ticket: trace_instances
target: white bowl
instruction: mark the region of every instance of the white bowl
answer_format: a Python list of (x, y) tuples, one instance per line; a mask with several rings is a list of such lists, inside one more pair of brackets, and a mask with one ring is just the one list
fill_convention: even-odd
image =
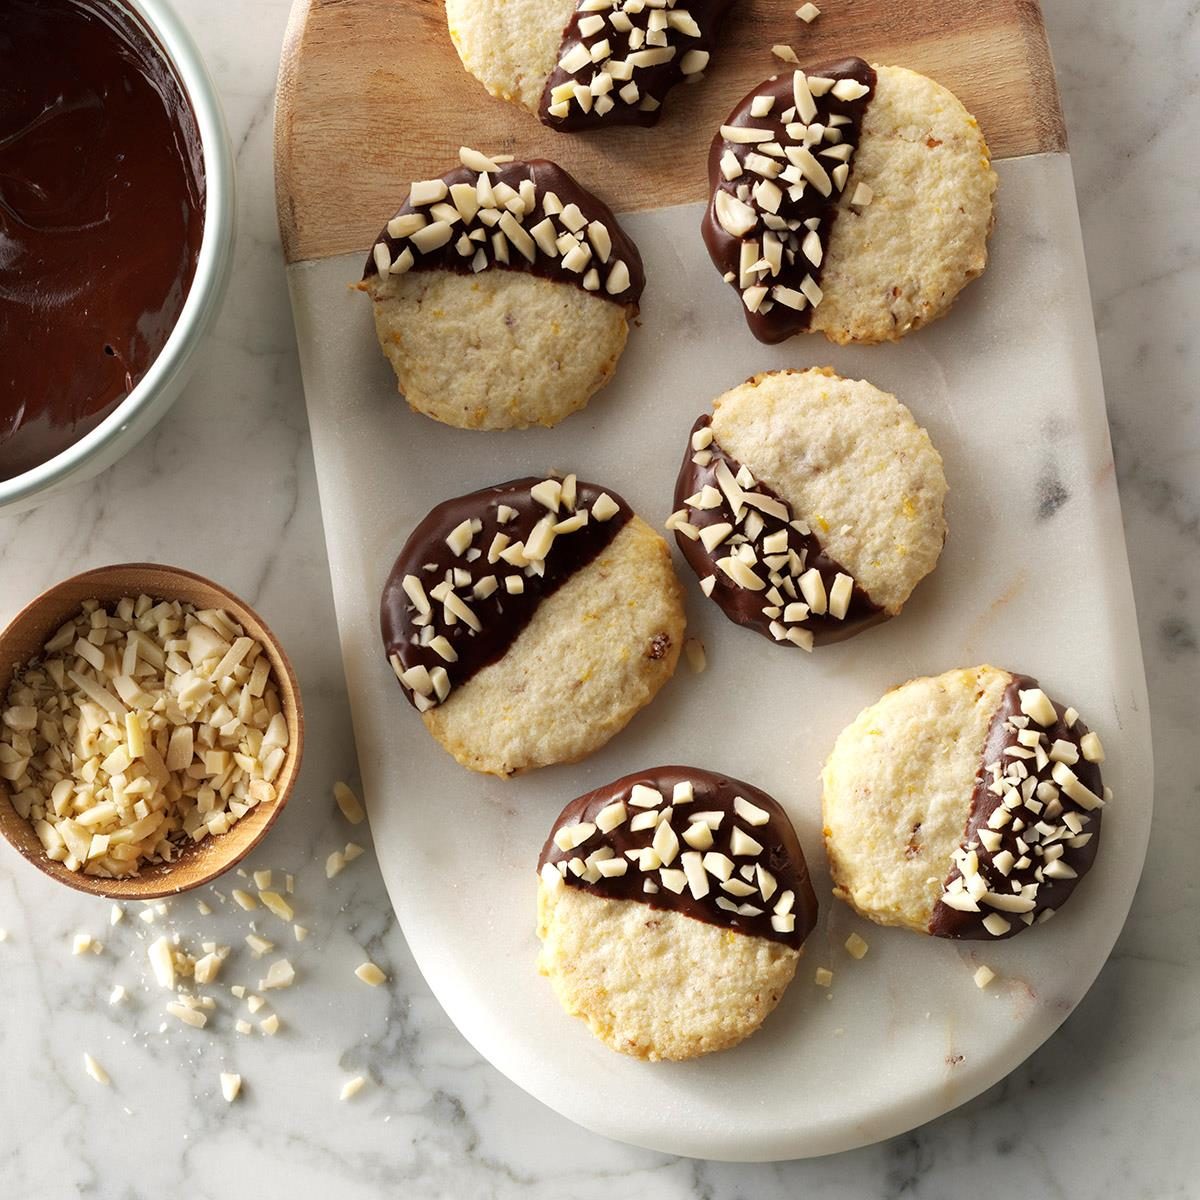
[(90, 478), (113, 464), (139, 441), (168, 410), (181, 391), (197, 361), (195, 353), (215, 321), (228, 281), (233, 255), (235, 194), (233, 158), (216, 90), (193, 41), (166, 0), (110, 0), (137, 16), (171, 63), (194, 112), (200, 136), (205, 174), (205, 220), (195, 273), (182, 310), (169, 338), (142, 380), (101, 423), (56, 456), (23, 473), (0, 482), (0, 512), (11, 513), (35, 507), (59, 491)]

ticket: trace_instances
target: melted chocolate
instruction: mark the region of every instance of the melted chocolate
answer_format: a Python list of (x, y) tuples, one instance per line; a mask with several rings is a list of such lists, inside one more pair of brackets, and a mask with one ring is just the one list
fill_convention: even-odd
[[(862, 59), (852, 58), (807, 71), (808, 78), (851, 80), (869, 89), (857, 100), (841, 100), (830, 91), (814, 98), (817, 113), (808, 127), (821, 126), (823, 141), (813, 142), (788, 134), (789, 127), (798, 134), (793, 71), (773, 77), (749, 93), (731, 113), (725, 125), (771, 131), (771, 140), (764, 144), (780, 148), (782, 154), (768, 154), (760, 144), (727, 141), (719, 131), (713, 141), (709, 157), (709, 179), (712, 196), (702, 221), (702, 233), (713, 263), (723, 275), (733, 274), (732, 284), (740, 295), (750, 286), (784, 287), (797, 294), (806, 278), (819, 285), (832, 228), (843, 196), (853, 194), (851, 185), (839, 189), (832, 175), (840, 162), (825, 155), (838, 146), (857, 146), (866, 109), (874, 92), (876, 74)], [(776, 181), (783, 193), (776, 214), (765, 208), (749, 190), (739, 198), (739, 189), (752, 189), (764, 178), (745, 165), (748, 154), (757, 154), (789, 169), (798, 166), (793, 160), (806, 145), (828, 178), (819, 183), (806, 176), (802, 184), (792, 185), (781, 178)], [(814, 305), (806, 300), (795, 301), (803, 307), (791, 307), (769, 291), (753, 312), (743, 304), (747, 322), (754, 336), (765, 343), (777, 343), (810, 327)], [(755, 224), (744, 236), (732, 236), (717, 217), (717, 195), (723, 192), (743, 200), (754, 210)], [(743, 272), (742, 245), (753, 246), (753, 263), (763, 259), (763, 238), (773, 225), (780, 226), (773, 231), (783, 243), (778, 272)], [(731, 152), (743, 167), (741, 175), (731, 180), (724, 177), (722, 159)], [(810, 259), (802, 247), (809, 232), (816, 232), (822, 247), (818, 262)], [(771, 111), (763, 117), (752, 116), (752, 104), (761, 95), (773, 98)], [(831, 116), (846, 121), (836, 129), (837, 142), (829, 142)], [(790, 189), (802, 187), (802, 194), (792, 195)], [(817, 222), (811, 231), (806, 222)]]
[[(780, 618), (768, 616), (763, 609), (773, 606), (766, 594), (769, 588), (757, 591), (737, 585), (716, 563), (734, 549), (728, 539), (710, 553), (702, 542), (675, 530), (680, 551), (699, 578), (716, 577), (711, 596), (729, 619), (781, 645), (796, 648), (794, 641), (776, 639), (770, 628)], [(718, 463), (724, 463), (735, 478), (743, 466), (714, 441), (707, 447), (712, 459), (706, 466), (695, 463), (690, 438), (677, 481), (674, 499), (675, 510), (687, 510), (687, 521), (698, 528), (721, 523), (734, 525), (735, 535), (740, 529), (727, 496), (722, 491), (717, 473)], [(799, 557), (805, 569), (818, 569), (828, 595), (838, 574), (852, 574), (825, 552), (815, 534), (798, 531), (791, 522), (791, 508), (764, 482), (756, 480), (752, 491), (766, 496), (787, 508), (789, 520), (755, 509), (763, 522), (763, 531), (755, 544), (760, 546), (762, 537), (781, 531), (786, 532), (788, 549)], [(888, 619), (891, 614), (876, 604), (856, 582), (845, 618), (840, 620), (828, 614), (809, 614), (803, 621), (791, 623), (811, 631), (816, 646), (840, 641)], [(688, 505), (687, 498), (699, 492), (706, 484), (721, 492), (721, 503), (710, 510)], [(793, 580), (791, 593), (785, 584), (777, 585), (786, 602), (804, 601)], [(711, 416), (705, 413), (693, 426), (692, 433), (711, 426)], [(765, 579), (766, 572), (761, 561), (753, 570)]]
[(198, 128), (188, 100), (161, 52), (135, 18), (116, 4), (84, 4), (69, 0), (7, 0), (0, 22), (0, 344), (0, 480), (21, 474), (68, 448), (110, 414), (144, 376), (166, 342), (183, 307), (195, 270), (204, 226), (204, 172)]
[[(1086, 810), (1060, 790), (1061, 813), (1052, 817), (1053, 808), (1018, 805), (1011, 810), (1013, 821), (999, 829), (1000, 846), (989, 852), (979, 841), (979, 830), (986, 830), (992, 814), (1002, 806), (1002, 796), (988, 786), (993, 782), (992, 764), (1022, 761), (1039, 780), (1051, 780), (1051, 765), (1037, 771), (1035, 760), (1005, 758), (1005, 752), (1018, 745), (1018, 730), (1010, 725), (1011, 718), (1022, 718), (1019, 692), (1039, 687), (1036, 679), (1014, 674), (1003, 695), (988, 732), (962, 843), (977, 852), (980, 873), (993, 893), (1013, 894), (1013, 884), (1036, 885), (1036, 904), (1030, 914), (1034, 919), (1045, 910), (1058, 910), (1090, 868), (1098, 850), (1102, 809)], [(964, 912), (938, 901), (931, 916), (929, 932), (936, 936), (959, 939), (998, 940), (982, 923), (995, 910), (982, 901), (979, 912)], [(1028, 727), (1046, 735), (1046, 749), (1058, 739), (1078, 747), (1088, 728), (1079, 718), (1070, 728), (1063, 717), (1067, 709), (1054, 702), (1057, 721), (1047, 728), (1030, 721)], [(1036, 828), (1039, 822), (1060, 828), (1065, 813), (1074, 813), (1082, 823), (1082, 835), (1092, 835), (1083, 847), (1070, 847), (1066, 840), (1074, 834), (1050, 841)], [(1036, 878), (1044, 863), (1043, 846), (1064, 845), (1062, 859), (1077, 875), (1066, 879)], [(1080, 757), (1070, 768), (1082, 783), (1099, 798), (1104, 790), (1099, 766)], [(1013, 867), (1006, 876), (995, 864), (996, 855), (1008, 852), (1016, 861), (1028, 857), (1028, 867)], [(1011, 927), (999, 937), (1012, 937), (1027, 927), (1018, 913), (1000, 912)], [(946, 888), (963, 874), (956, 864), (945, 881)], [(1025, 829), (1013, 830), (1018, 821), (1024, 822)], [(1027, 851), (1016, 844), (1023, 837)]]
[[(621, 497), (608, 491), (619, 512), (603, 522), (591, 515), (591, 509), (604, 490), (593, 483), (577, 482), (575, 507), (561, 509), (556, 518), (565, 521), (576, 511), (587, 511), (589, 520), (578, 530), (557, 535), (545, 557), (542, 575), (499, 558), (491, 562), (490, 550), (498, 534), (509, 539), (507, 545), (525, 542), (536, 525), (551, 512), (531, 495), (530, 489), (544, 480), (529, 476), (448, 500), (434, 507), (408, 538), (388, 577), (381, 601), (381, 629), (387, 658), (398, 660), (402, 670), (444, 668), (452, 689), (501, 658), (528, 624), (541, 601), (604, 551), (634, 514)], [(448, 622), (444, 602), (430, 594), (448, 580), (482, 626), (476, 631), (460, 616)], [(466, 549), (458, 554), (445, 540), (463, 521), (479, 520), (480, 526)], [(430, 605), (432, 620), (421, 625), (421, 614), (403, 585), (407, 575), (418, 579)], [(450, 662), (432, 646), (421, 642), (423, 628), (447, 639), (456, 659)], [(475, 586), (491, 575), (499, 586), (483, 598), (475, 596)], [(406, 695), (417, 708), (432, 706), (417, 699), (421, 691), (405, 686)], [(521, 593), (508, 592), (506, 580), (520, 580)], [(500, 520), (501, 505), (515, 511), (507, 521)]]
[[(585, 859), (603, 846), (629, 863), (624, 874), (590, 879), (567, 868), (562, 876), (566, 884), (606, 898), (638, 901), (657, 909), (680, 912), (707, 923), (799, 948), (815, 925), (818, 906), (802, 850), (790, 820), (773, 797), (745, 782), (692, 767), (666, 766), (624, 777), (573, 800), (562, 811), (541, 853), (537, 867)], [(667, 869), (681, 870), (681, 854), (697, 852), (682, 838), (695, 813), (723, 814), (712, 834), (712, 846), (701, 852), (723, 855), (735, 864), (730, 880), (742, 896), (722, 887), (722, 878), (706, 869), (707, 894), (697, 897), (689, 885), (678, 893), (665, 886), (659, 869), (644, 870), (625, 853), (652, 845), (658, 825), (632, 832), (631, 823), (638, 813), (671, 811), (667, 814), (679, 846)], [(607, 834), (598, 829), (577, 847), (563, 852), (555, 842), (555, 835), (562, 827), (594, 822), (600, 810), (617, 801), (625, 802), (627, 819)], [(793, 894), (794, 929), (776, 929), (771, 922), (774, 911), (787, 891)], [(664, 802), (653, 810), (629, 803), (635, 783), (660, 791)], [(735, 826), (763, 847), (758, 855), (733, 854), (731, 839)], [(748, 881), (742, 871), (759, 863), (773, 877), (775, 888), (765, 900), (753, 870)], [(738, 797), (769, 814), (765, 824), (753, 825), (733, 806)], [(680, 782), (692, 782), (695, 799), (672, 806), (673, 788)], [(739, 912), (718, 905), (718, 897), (729, 907), (751, 906)], [(647, 880), (659, 888), (654, 894), (644, 891)]]
[[(636, 311), (646, 280), (640, 254), (609, 208), (558, 165), (545, 159), (499, 163), (495, 172), (486, 172), (491, 189), (483, 188), (485, 198), (501, 184), (518, 192), (523, 181), (533, 182), (534, 207), (518, 216), (502, 204), (482, 207), (467, 220), (455, 207), (450, 193), (437, 203), (414, 206), (410, 194), (390, 224), (413, 213), (424, 214), (429, 222), (454, 215), (450, 236), (443, 244), (422, 253), (409, 236), (395, 237), (384, 227), (374, 245), (385, 247), (392, 264), (407, 251), (413, 256), (411, 270), (446, 270), (468, 275), (493, 266), (569, 283)], [(589, 258), (579, 270), (568, 269), (558, 252), (551, 254), (531, 235), (526, 246), (533, 257), (523, 254), (498, 221), (487, 225), (483, 212), (508, 215), (527, 235), (549, 218), (555, 240), (580, 233)], [(480, 173), (464, 166), (454, 169), (441, 178), (448, 189), (465, 184), (479, 191)], [(594, 221), (603, 225), (612, 244), (607, 254), (587, 227)], [(364, 266), (364, 282), (380, 274), (374, 246)], [(495, 234), (500, 233), (508, 261), (496, 259)], [(627, 281), (613, 278), (612, 273), (623, 262), (628, 274)], [(596, 287), (588, 287), (590, 271), (596, 270)], [(577, 227), (574, 231), (563, 217), (570, 217)]]
[[(677, 0), (667, 0), (666, 6), (629, 5), (629, 12), (623, 0), (616, 0), (613, 9), (597, 12), (577, 8), (564, 32), (557, 63), (546, 82), (539, 110), (539, 120), (555, 130), (569, 132), (611, 125), (655, 125), (660, 117), (662, 102), (670, 89), (685, 78), (697, 78), (707, 64), (721, 22), (734, 0)], [(587, 111), (573, 96), (568, 102), (566, 115), (554, 115), (556, 89), (581, 85), (590, 97)], [(579, 46), (589, 53), (576, 70), (569, 72), (561, 64), (580, 54)], [(669, 60), (637, 67), (638, 54), (653, 59), (670, 50)], [(600, 96), (592, 96), (591, 87), (606, 75), (612, 83)], [(610, 51), (594, 61), (594, 47), (606, 41)], [(595, 24), (596, 17), (601, 19), (600, 28), (585, 34), (580, 23)], [(686, 14), (695, 24), (679, 29), (669, 23), (674, 18), (679, 25)], [(648, 33), (651, 21), (658, 23), (665, 18), (667, 29)], [(648, 38), (666, 42), (664, 47), (648, 42)]]

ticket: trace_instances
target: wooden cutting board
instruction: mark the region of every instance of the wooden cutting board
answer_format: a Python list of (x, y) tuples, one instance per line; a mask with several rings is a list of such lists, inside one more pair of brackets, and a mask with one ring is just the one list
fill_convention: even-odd
[(802, 62), (818, 63), (853, 53), (878, 63), (912, 67), (949, 86), (977, 116), (996, 159), (1066, 150), (1066, 136), (1038, 0), (827, 0), (823, 14), (809, 26), (794, 16), (800, 0), (740, 0), (726, 20), (720, 51), (702, 84), (674, 89), (658, 126), (566, 135), (549, 130), (528, 113), (492, 97), (462, 68), (449, 37), (442, 0), (295, 0), (282, 54), (276, 109), (275, 150), (278, 217), (286, 259), (290, 264), (367, 248), (413, 179), (440, 175), (453, 164), (463, 143), (492, 153), (552, 157), (624, 212), (702, 200), (706, 191), (706, 155), (711, 136), (735, 102), (761, 80), (787, 66), (771, 54), (773, 44), (791, 44)]

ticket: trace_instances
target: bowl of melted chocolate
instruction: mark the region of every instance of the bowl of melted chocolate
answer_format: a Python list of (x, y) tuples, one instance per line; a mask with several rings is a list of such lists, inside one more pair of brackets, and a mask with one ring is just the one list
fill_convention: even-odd
[(144, 435), (176, 398), (223, 297), (232, 256), (233, 206), (232, 159), (216, 93), (195, 47), (171, 10), (160, 0), (0, 0), (0, 510), (27, 507), (107, 467)]

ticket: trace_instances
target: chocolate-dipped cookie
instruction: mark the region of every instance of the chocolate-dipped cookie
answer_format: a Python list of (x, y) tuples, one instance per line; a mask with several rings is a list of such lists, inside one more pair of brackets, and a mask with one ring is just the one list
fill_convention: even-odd
[(509, 0), (446, 0), (449, 32), (463, 65), (493, 95), (526, 109), (551, 128), (565, 132), (622, 124), (653, 125), (658, 121), (667, 91), (682, 81), (699, 82), (714, 52), (721, 21), (734, 0), (546, 0), (514, 4)]
[(1051, 700), (1034, 679), (987, 665), (909, 681), (866, 709), (841, 733), (823, 772), (823, 811), (826, 843), (836, 894), (873, 922), (955, 939), (1005, 939), (1051, 917), (1068, 899), (1096, 856), (1103, 807), (1112, 796), (1101, 780), (1102, 745), (1073, 709)]
[(381, 624), (385, 653), (407, 697), (435, 738), (464, 766), (504, 777), (551, 763), (576, 761), (608, 741), (670, 678), (678, 661), (685, 621), (681, 592), (665, 542), (616, 494), (568, 475), (564, 478), (522, 478), (439, 503), (413, 531), (392, 568), (381, 598)]
[(545, 160), (515, 161), (462, 148), (460, 166), (438, 179), (415, 182), (399, 212), (384, 227), (369, 254), (360, 286), (372, 299), (377, 335), (409, 406), (447, 424), (467, 429), (505, 429), (553, 425), (583, 406), (610, 378), (621, 355), (645, 283), (641, 256), (608, 207), (557, 165)]
[(904, 404), (865, 381), (844, 380), (827, 369), (762, 373), (714, 400), (713, 414), (700, 417), (692, 430), (675, 488), (675, 510), (667, 524), (705, 593), (735, 622), (783, 646), (803, 648), (842, 640), (898, 614), (919, 581), (935, 567), (945, 539), (944, 499), (947, 489), (940, 455)]
[(802, 331), (821, 332), (838, 343), (894, 341), (947, 311), (964, 285), (985, 269), (996, 179), (978, 123), (946, 88), (912, 71), (851, 59), (773, 76), (743, 98), (714, 138), (709, 157), (711, 199), (701, 227), (713, 263), (739, 294), (750, 329), (759, 340), (774, 344)]
[(559, 816), (539, 858), (538, 906), (539, 964), (567, 1012), (584, 1018), (595, 1035), (615, 1050), (643, 1059), (685, 1059), (733, 1046), (755, 1031), (777, 1003), (794, 974), (804, 941), (815, 925), (817, 904), (802, 851), (787, 815), (772, 797), (747, 783), (694, 767), (666, 766), (630, 775), (571, 801)]

